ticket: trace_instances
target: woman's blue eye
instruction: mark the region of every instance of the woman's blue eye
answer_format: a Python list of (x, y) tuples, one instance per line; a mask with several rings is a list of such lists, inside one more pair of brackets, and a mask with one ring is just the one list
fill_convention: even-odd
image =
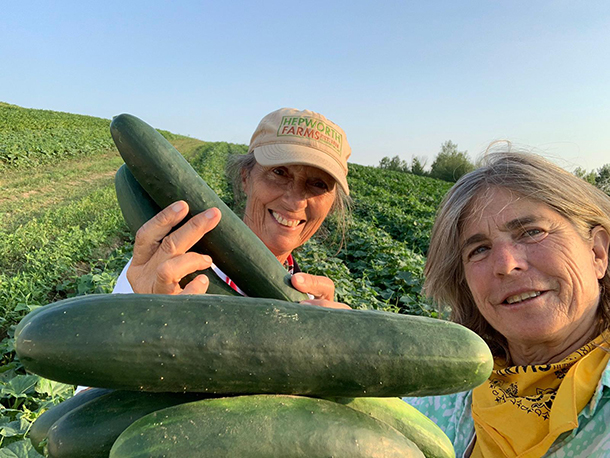
[(488, 247), (484, 246), (480, 246), (478, 247), (477, 247), (473, 250), (470, 252), (469, 257), (470, 258), (474, 256), (478, 255), (486, 251)]

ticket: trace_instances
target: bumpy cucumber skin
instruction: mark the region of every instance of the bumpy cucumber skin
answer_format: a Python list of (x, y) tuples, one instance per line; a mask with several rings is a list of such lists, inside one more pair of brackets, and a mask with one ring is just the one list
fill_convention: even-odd
[(48, 453), (51, 458), (107, 458), (114, 442), (125, 429), (137, 420), (152, 412), (176, 405), (201, 399), (201, 395), (190, 393), (151, 393), (120, 391), (113, 391), (72, 410), (63, 416), (53, 424), (48, 433)]
[(217, 394), (295, 394), (315, 396), (374, 397), (440, 395), (470, 389), (484, 382), (491, 373), (493, 357), (483, 340), (465, 327), (442, 320), (375, 311), (330, 309), (270, 299), (205, 295), (176, 296), (162, 295), (108, 295), (100, 294), (79, 297), (57, 302), (44, 313), (36, 314), (24, 325), (16, 342), (16, 352), (26, 369), (47, 378), (71, 384), (143, 391), (190, 391)]
[(36, 308), (30, 312), (24, 317), (20, 321), (17, 325), (15, 329), (14, 336), (16, 342), (22, 330), (27, 324), (29, 324), (34, 317), (40, 314), (46, 313), (49, 310), (57, 305), (65, 305), (69, 304), (73, 301), (76, 302), (80, 302), (81, 297), (73, 297), (39, 307)]
[(80, 393), (54, 406), (46, 411), (35, 420), (30, 429), (29, 434), (30, 440), (34, 448), (41, 454), (45, 455), (44, 448), (40, 443), (46, 438), (51, 427), (64, 416), (73, 410), (99, 397), (109, 393), (113, 390), (97, 388), (91, 388)]
[[(118, 170), (115, 176), (115, 188), (118, 202), (125, 220), (131, 232), (134, 236), (142, 225), (155, 216), (161, 209), (140, 185), (124, 163)], [(208, 294), (221, 294), (235, 296), (240, 294), (229, 286), (210, 269), (206, 269), (202, 271), (197, 271), (184, 277), (179, 285), (183, 288), (194, 278), (198, 275), (205, 274), (210, 282), (207, 291)]]
[(110, 458), (166, 457), (247, 458), (321, 458), (325, 457), (346, 458), (394, 458), (425, 457), (414, 444), (393, 428), (367, 415), (329, 401), (304, 397), (273, 395), (254, 395), (199, 401), (161, 410), (144, 417), (133, 424), (121, 434), (111, 449)]
[(248, 296), (259, 297), (267, 297), (295, 302), (307, 299), (306, 295), (293, 288), (286, 270), (264, 244), (246, 225), (214, 192), (196, 172), (179, 152), (156, 130), (137, 117), (127, 114), (122, 114), (115, 117), (111, 123), (110, 130), (115, 143), (127, 166), (140, 184), (162, 209), (177, 200), (185, 200), (189, 205), (191, 216), (213, 207), (218, 207), (222, 214), (222, 218), (217, 227), (200, 240), (201, 251), (211, 256), (220, 269), (233, 279)]
[(431, 420), (416, 409), (399, 398), (380, 398), (358, 397), (356, 398), (331, 398), (336, 402), (367, 414), (392, 426), (416, 444), (427, 458), (455, 458), (455, 451), (450, 440), (440, 428)]

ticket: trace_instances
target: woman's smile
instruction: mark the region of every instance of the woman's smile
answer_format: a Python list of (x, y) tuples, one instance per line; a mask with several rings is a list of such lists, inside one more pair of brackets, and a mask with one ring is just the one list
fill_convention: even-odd
[(269, 210), (269, 212), (272, 216), (278, 223), (280, 225), (284, 227), (293, 228), (305, 223), (305, 219), (292, 219), (286, 216), (284, 216), (277, 212), (273, 210)]
[(540, 291), (529, 291), (523, 293), (512, 295), (506, 298), (504, 302), (510, 305), (514, 304), (521, 303), (527, 300), (538, 297), (542, 294)]

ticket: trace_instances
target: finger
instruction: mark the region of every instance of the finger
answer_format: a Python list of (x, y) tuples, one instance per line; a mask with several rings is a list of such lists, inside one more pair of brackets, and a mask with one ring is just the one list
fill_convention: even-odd
[(151, 258), (158, 248), (161, 241), (172, 229), (176, 225), (188, 214), (188, 204), (183, 201), (179, 201), (172, 204), (164, 209), (144, 224), (136, 233), (132, 263), (139, 265), (146, 263)]
[(293, 275), (291, 279), (293, 286), (299, 291), (313, 295), (315, 299), (320, 299), (332, 301), (334, 300), (334, 293), (335, 289), (334, 284), (330, 278), (322, 276), (316, 276), (300, 272)]
[(342, 309), (353, 310), (346, 304), (327, 300), (319, 299), (315, 299), (311, 300), (300, 301), (301, 304), (312, 305), (328, 308), (337, 309)]
[(154, 283), (153, 292), (159, 294), (177, 294), (181, 289), (179, 285), (181, 279), (191, 273), (200, 270), (204, 270), (210, 267), (212, 263), (212, 259), (209, 256), (191, 252), (181, 255), (170, 259), (164, 262), (157, 268), (155, 284)]
[(196, 277), (191, 281), (187, 284), (180, 294), (184, 295), (191, 294), (205, 294), (209, 286), (209, 279), (205, 274), (201, 274)]
[(221, 216), (220, 210), (214, 207), (196, 215), (190, 219), (181, 227), (164, 238), (161, 243), (160, 250), (166, 257), (170, 257), (181, 254), (186, 252), (208, 232), (215, 228), (220, 220)]

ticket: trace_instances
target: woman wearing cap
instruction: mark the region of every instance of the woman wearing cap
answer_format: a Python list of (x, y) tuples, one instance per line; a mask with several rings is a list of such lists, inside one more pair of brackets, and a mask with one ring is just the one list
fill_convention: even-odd
[(433, 228), (425, 271), (425, 289), (435, 301), (451, 306), (452, 319), (478, 333), (489, 345), (495, 357), (494, 369), (488, 381), (469, 392), (441, 396), (405, 399), (438, 424), (453, 442), (457, 457), (521, 458), (560, 457), (610, 457), (610, 272), (608, 268), (608, 252), (610, 241), (610, 197), (583, 180), (536, 155), (505, 152), (487, 157), (487, 164), (461, 178), (444, 198)]
[[(334, 210), (344, 217), (348, 202), (347, 161), (351, 153), (345, 134), (341, 128), (321, 115), (310, 111), (283, 108), (269, 114), (261, 120), (252, 137), (247, 154), (236, 158), (230, 169), (233, 173), (233, 181), (245, 196), (244, 222), (257, 235), (284, 266), (294, 275), (292, 281), (295, 288), (315, 298), (310, 303), (329, 306), (348, 307), (334, 302), (334, 283), (328, 278), (301, 273), (292, 255), (293, 250), (302, 245), (314, 235), (329, 214)], [(117, 282), (114, 293), (202, 294), (207, 290), (208, 278), (201, 274), (182, 289), (179, 284), (181, 279), (192, 272), (210, 267), (229, 284), (239, 291), (239, 287), (216, 267), (211, 257), (187, 251), (193, 244), (216, 226), (221, 217), (219, 209), (213, 208), (195, 216), (174, 232), (169, 232), (188, 214), (188, 205), (181, 200), (166, 208), (142, 227), (136, 236), (133, 258), (123, 271)]]

